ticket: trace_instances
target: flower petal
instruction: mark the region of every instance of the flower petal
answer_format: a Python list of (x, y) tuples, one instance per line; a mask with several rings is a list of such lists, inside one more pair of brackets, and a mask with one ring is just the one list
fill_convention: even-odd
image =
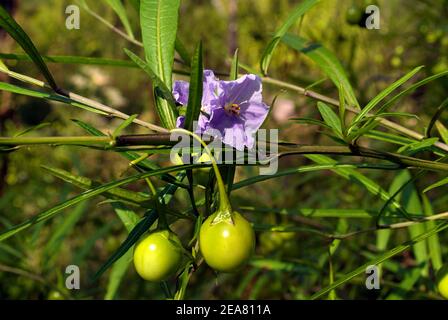
[(222, 90), (221, 97), (221, 102), (223, 105), (234, 104), (232, 103), (240, 104), (247, 101), (262, 102), (262, 85), (261, 78), (253, 74), (249, 74), (241, 77), (234, 81), (221, 81), (220, 85)]
[(188, 101), (189, 89), (189, 82), (179, 80), (174, 82), (173, 90), (172, 92), (175, 100), (178, 104), (183, 105), (187, 105)]
[(185, 116), (179, 116), (176, 120), (176, 127), (179, 128), (184, 128), (185, 122)]

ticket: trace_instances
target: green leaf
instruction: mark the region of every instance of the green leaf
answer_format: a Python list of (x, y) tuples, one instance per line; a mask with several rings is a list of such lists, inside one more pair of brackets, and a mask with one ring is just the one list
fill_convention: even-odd
[(135, 114), (130, 116), (125, 120), (116, 128), (112, 134), (113, 137), (115, 138), (120, 135), (122, 131), (132, 123), (138, 116), (139, 115)]
[(305, 124), (321, 126), (331, 129), (331, 127), (324, 122), (316, 119), (308, 118), (290, 118), (289, 120), (297, 122), (299, 124)]
[(140, 21), (145, 52), (146, 60), (151, 68), (155, 73), (165, 84), (171, 90), (172, 78), (172, 69), (174, 58), (174, 52), (177, 29), (180, 0), (141, 0), (140, 5)]
[(35, 131), (40, 129), (51, 125), (53, 123), (46, 122), (45, 123), (41, 123), (39, 124), (28, 128), (15, 134), (14, 137), (17, 137), (25, 135), (30, 132)]
[(436, 121), (436, 126), (440, 135), (441, 136), (443, 141), (447, 144), (448, 144), (448, 130), (440, 121)]
[(365, 136), (374, 139), (400, 145), (404, 145), (409, 144), (415, 142), (414, 140), (398, 135), (380, 131), (374, 130), (370, 130), (369, 132), (365, 134)]
[(352, 127), (359, 123), (372, 109), (386, 97), (395, 90), (411, 78), (423, 68), (423, 65), (415, 68), (410, 72), (405, 75), (399, 79), (383, 90), (369, 102), (353, 120), (351, 127)]
[[(423, 215), (423, 209), (418, 192), (413, 182), (411, 182), (403, 189), (401, 198), (401, 202), (406, 211), (411, 213), (418, 214), (421, 218)], [(428, 263), (427, 265), (428, 258), (427, 245), (426, 241), (425, 241), (414, 244), (413, 249), (414, 253), (417, 264), (422, 276), (428, 276)], [(417, 223), (419, 224), (410, 225), (408, 229), (411, 237), (416, 237), (426, 231), (425, 223)], [(401, 184), (406, 183), (412, 178), (410, 172), (407, 170), (403, 170), (399, 176), (401, 179)]]
[[(133, 258), (133, 254), (132, 250), (128, 250), (121, 258), (116, 261), (111, 270), (107, 287), (107, 290), (104, 299), (107, 300), (111, 300), (115, 298), (118, 288), (124, 277), (128, 268), (131, 263)], [(136, 213), (131, 210), (120, 204), (113, 204), (112, 206), (119, 217), (128, 231), (129, 233), (136, 226), (140, 219)]]
[[(87, 190), (101, 185), (101, 183), (92, 180), (86, 177), (81, 176), (72, 174), (62, 169), (49, 167), (42, 165), (41, 167), (45, 170), (56, 177), (85, 190)], [(126, 189), (120, 188), (115, 188), (104, 193), (103, 195), (109, 198), (114, 199), (119, 199), (133, 204), (138, 206), (147, 207), (151, 199), (139, 193), (134, 192)]]
[(53, 90), (58, 91), (58, 87), (54, 79), (49, 70), (38, 51), (26, 33), (14, 19), (5, 9), (1, 4), (0, 6), (0, 25), (10, 36), (16, 40), (16, 41), (30, 57), (38, 68), (42, 74), (47, 80), (49, 84)]
[[(440, 243), (438, 234), (435, 234), (427, 239), (429, 254), (431, 261), (433, 270), (436, 271), (440, 269), (443, 265), (442, 256), (442, 251)], [(425, 215), (428, 216), (432, 216), (434, 213), (430, 201), (426, 195), (422, 195), (423, 206)], [(426, 226), (427, 230), (433, 229), (436, 225), (436, 221), (427, 221)]]
[[(372, 210), (358, 209), (349, 209), (317, 208), (301, 208), (291, 209), (269, 208), (258, 208), (252, 207), (240, 206), (239, 210), (257, 213), (274, 213), (282, 215), (299, 215), (312, 218), (333, 218), (356, 219), (370, 219), (374, 218), (378, 215), (379, 211)], [(394, 215), (395, 218), (402, 216)]]
[[(92, 57), (74, 56), (42, 56), (42, 59), (46, 62), (52, 63), (75, 64), (93, 65), (108, 66), (118, 67), (135, 68), (139, 68), (136, 64), (130, 61), (124, 60), (112, 59)], [(8, 60), (27, 61), (32, 61), (27, 55), (21, 54), (4, 53), (0, 53), (0, 58)]]
[(400, 148), (399, 148), (397, 152), (405, 155), (410, 156), (414, 154), (425, 150), (428, 149), (436, 143), (439, 139), (440, 138), (429, 138), (421, 141), (415, 142), (405, 145)]
[(46, 243), (43, 254), (45, 263), (47, 267), (51, 265), (52, 260), (53, 260), (57, 257), (57, 253), (60, 249), (66, 236), (71, 232), (84, 213), (86, 212), (87, 202), (83, 202), (78, 205), (62, 222), (52, 229), (52, 235)]
[(434, 125), (438, 120), (444, 110), (448, 105), (448, 98), (444, 100), (437, 109), (435, 113), (431, 119), (427, 129), (426, 132), (426, 136), (429, 138), (431, 136), (431, 132)]
[(80, 120), (75, 119), (71, 119), (72, 123), (73, 122), (85, 130), (89, 133), (95, 136), (107, 136), (107, 135), (90, 125)]
[(153, 176), (160, 175), (166, 173), (180, 171), (200, 167), (200, 165), (192, 165), (175, 166), (161, 169), (150, 172), (139, 173), (122, 179), (110, 182), (88, 190), (68, 200), (64, 201), (57, 205), (36, 215), (32, 218), (6, 229), (0, 233), (0, 242), (40, 222), (48, 220), (65, 209), (80, 202), (85, 201), (110, 190), (135, 181)]
[(329, 106), (324, 103), (319, 101), (317, 104), (318, 108), (319, 111), (323, 119), (327, 125), (331, 127), (338, 137), (343, 138), (342, 128), (341, 124), (340, 119), (333, 110)]
[(282, 261), (278, 260), (261, 258), (255, 258), (251, 260), (250, 259), (249, 263), (252, 267), (266, 270), (275, 271), (293, 272), (309, 274), (310, 273), (316, 273), (317, 271), (312, 266), (305, 264), (301, 264), (293, 262)]
[(112, 206), (117, 215), (129, 233), (130, 232), (131, 232), (134, 227), (136, 226), (140, 219), (138, 215), (133, 211), (129, 209), (124, 205), (119, 203), (113, 203)]
[(133, 39), (135, 39), (132, 29), (127, 16), (126, 11), (121, 1), (122, 0), (105, 0), (112, 8), (119, 17), (122, 23), (125, 28), (128, 35)]
[(260, 63), (260, 69), (262, 73), (266, 75), (269, 67), (270, 62), (272, 58), (274, 51), (281, 39), (297, 20), (310, 10), (311, 8), (319, 2), (319, 0), (305, 0), (295, 7), (284, 23), (282, 25), (276, 32), (273, 38), (269, 43), (263, 52), (262, 57)]
[(402, 253), (403, 251), (407, 250), (417, 243), (428, 238), (433, 235), (438, 233), (442, 231), (448, 227), (448, 222), (438, 224), (435, 228), (420, 234), (409, 241), (402, 244), (392, 249), (372, 260), (366, 263), (347, 274), (341, 278), (337, 280), (331, 285), (324, 288), (320, 290), (316, 293), (311, 296), (311, 299), (317, 299), (323, 296), (332, 290), (346, 283), (357, 276), (365, 273), (367, 267), (371, 265), (378, 265), (398, 254)]
[(175, 42), (175, 49), (183, 61), (185, 65), (190, 66), (191, 64), (191, 58), (187, 50), (182, 42), (177, 35)]
[(202, 104), (203, 84), (203, 73), (202, 50), (202, 44), (200, 41), (194, 53), (191, 68), (190, 83), (189, 90), (188, 105), (185, 120), (185, 128), (190, 131), (194, 130), (193, 129), (193, 121), (197, 121), (200, 113)]
[[(371, 193), (376, 196), (379, 196), (382, 200), (387, 201), (391, 198), (391, 195), (379, 185), (375, 182), (361, 173), (356, 170), (352, 168), (337, 167), (331, 170), (348, 180), (357, 182), (363, 186)], [(323, 155), (319, 155), (304, 155), (309, 159), (321, 165), (327, 165), (336, 164), (337, 162), (329, 157)], [(393, 207), (405, 216), (409, 215), (397, 201), (393, 200), (391, 203)]]
[(9, 71), (8, 67), (4, 64), (2, 60), (0, 60), (0, 70), (3, 71)]
[(290, 34), (285, 34), (281, 40), (290, 47), (304, 54), (316, 63), (322, 71), (335, 85), (343, 94), (346, 102), (351, 106), (353, 106), (359, 109), (359, 104), (357, 100), (353, 89), (349, 81), (345, 71), (341, 64), (335, 56), (334, 54), (318, 43), (310, 43), (303, 38)]
[[(356, 171), (355, 168), (368, 168), (389, 169), (398, 168), (394, 165), (368, 164), (346, 164), (338, 163), (331, 158), (319, 155), (305, 155), (319, 164), (315, 165), (302, 166), (297, 168), (292, 168), (280, 171), (272, 175), (259, 175), (238, 182), (233, 185), (233, 190), (241, 188), (263, 181), (284, 176), (300, 173), (310, 172), (322, 170), (333, 170), (348, 179), (352, 179), (357, 180), (367, 187), (373, 194), (377, 194), (379, 192), (383, 199), (388, 199), (387, 193), (383, 193), (384, 190), (372, 181)], [(350, 178), (352, 174), (353, 178)]]
[(438, 181), (437, 182), (430, 185), (423, 190), (423, 193), (426, 193), (431, 190), (439, 187), (448, 184), (448, 177), (446, 177)]
[(238, 77), (239, 66), (238, 55), (238, 49), (236, 49), (232, 60), (230, 74), (229, 79), (232, 80), (236, 80)]
[[(180, 0), (141, 0), (140, 7), (140, 19), (145, 56), (150, 67), (166, 86), (170, 91), (172, 87), (172, 70), (174, 59), (174, 52), (177, 29)], [(157, 110), (161, 119), (163, 125), (168, 129), (175, 128), (176, 120), (176, 111), (165, 101), (158, 98), (157, 90), (155, 90)]]
[(169, 128), (173, 128), (170, 123), (174, 121), (174, 127), (176, 122), (173, 119), (175, 119), (177, 115), (177, 110), (175, 105), (175, 101), (171, 91), (167, 85), (161, 80), (153, 70), (148, 63), (145, 62), (136, 55), (129, 50), (124, 49), (125, 53), (143, 70), (149, 75), (153, 83), (155, 90), (156, 95), (164, 100), (164, 103), (161, 103), (159, 99), (156, 105), (156, 109), (161, 121), (165, 127)]
[(445, 76), (448, 75), (448, 71), (444, 71), (437, 74), (428, 77), (413, 84), (404, 90), (397, 94), (381, 106), (378, 111), (380, 113), (382, 112), (394, 104), (400, 99), (409, 94), (413, 92), (418, 88), (428, 83)]
[(113, 300), (116, 295), (120, 285), (127, 271), (133, 260), (133, 250), (128, 250), (123, 256), (116, 261), (113, 266), (111, 270), (107, 287), (106, 293), (104, 297), (105, 300)]
[(410, 118), (421, 119), (416, 115), (411, 113), (403, 112), (384, 112), (382, 113), (378, 113), (374, 115), (368, 116), (365, 117), (364, 120), (371, 120), (379, 118), (392, 117), (406, 117)]
[(0, 90), (8, 91), (13, 93), (25, 95), (38, 98), (43, 98), (49, 100), (55, 101), (68, 104), (88, 111), (103, 115), (109, 115), (105, 112), (85, 105), (77, 102), (67, 97), (59, 95), (38, 90), (30, 89), (21, 87), (8, 83), (0, 82)]

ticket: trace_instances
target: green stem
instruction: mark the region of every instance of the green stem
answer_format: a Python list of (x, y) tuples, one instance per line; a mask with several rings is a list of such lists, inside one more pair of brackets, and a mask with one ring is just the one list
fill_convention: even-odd
[(72, 136), (70, 137), (0, 137), (0, 145), (16, 146), (19, 145), (31, 145), (54, 144), (79, 144), (98, 145), (96, 144), (108, 145), (113, 144), (113, 140), (109, 137), (103, 136), (95, 137), (97, 136)]
[(178, 133), (183, 133), (188, 135), (199, 141), (210, 158), (217, 182), (220, 200), (219, 204), (218, 211), (224, 219), (224, 216), (231, 215), (232, 211), (231, 205), (227, 195), (224, 183), (217, 164), (215, 159), (205, 142), (197, 135), (187, 130), (178, 128), (179, 129), (172, 129), (171, 132), (173, 133), (177, 132)]

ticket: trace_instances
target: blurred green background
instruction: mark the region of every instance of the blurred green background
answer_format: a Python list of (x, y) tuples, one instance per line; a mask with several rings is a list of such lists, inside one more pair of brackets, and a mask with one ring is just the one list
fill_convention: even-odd
[[(335, 53), (346, 69), (361, 105), (365, 104), (383, 88), (416, 66), (426, 65), (417, 79), (448, 69), (448, 0), (423, 1), (387, 0), (371, 1), (380, 7), (381, 25), (380, 30), (367, 30), (356, 23), (369, 1), (323, 1), (290, 31), (322, 44)], [(97, 198), (67, 210), (56, 217), (0, 243), (0, 299), (45, 299), (62, 294), (65, 298), (86, 299), (102, 299), (106, 291), (109, 271), (96, 283), (91, 283), (90, 278), (126, 237), (126, 231), (109, 205), (100, 202), (105, 198)], [(265, 259), (263, 263), (254, 263), (238, 274), (216, 276), (211, 269), (203, 266), (192, 276), (186, 298), (300, 299), (307, 297), (328, 282), (328, 243), (310, 233), (258, 233), (257, 256)], [(73, 147), (54, 147), (40, 146), (0, 155), (0, 229), (16, 224), (80, 192), (77, 188), (55, 178), (40, 168), (41, 164), (57, 167), (104, 183), (126, 174), (128, 163), (117, 154)], [(256, 69), (262, 52), (276, 30), (299, 1), (285, 0), (196, 0), (182, 1), (178, 35), (191, 53), (199, 40), (203, 41), (206, 68), (221, 72), (228, 72), (230, 55), (238, 47), (240, 61)], [(312, 219), (295, 216), (289, 217), (274, 212), (276, 208), (358, 208), (379, 210), (384, 202), (360, 186), (331, 172), (319, 171), (266, 181), (231, 193), (234, 206), (264, 208), (265, 212), (248, 214), (249, 219), (260, 223), (285, 223), (344, 231), (371, 226), (373, 221), (366, 219)], [(67, 30), (65, 9), (72, 1), (50, 0), (25, 0), (16, 2), (15, 17), (43, 55), (67, 55), (127, 59), (122, 48), (129, 48), (143, 56), (143, 49), (124, 40), (82, 9), (80, 30)], [(102, 102), (129, 114), (138, 113), (145, 121), (156, 122), (150, 83), (146, 75), (138, 69), (83, 65), (49, 64), (51, 71), (64, 88)], [(33, 134), (44, 136), (85, 135), (70, 119), (80, 119), (105, 132), (111, 132), (120, 122), (64, 105), (0, 92), (0, 135), (9, 136), (41, 122), (52, 123)], [(385, 268), (381, 291), (367, 291), (360, 276), (336, 291), (339, 298), (437, 298), (433, 289), (433, 274), (426, 274), (407, 288), (403, 283), (415, 270), (416, 262), (410, 251), (391, 260)], [(280, 128), (281, 138), (305, 144), (328, 144), (332, 141), (315, 126), (298, 125), (287, 120), (292, 117), (319, 117), (315, 101), (271, 85), (264, 85), (264, 99), (269, 105), (275, 95), (279, 95), (267, 127)], [(337, 98), (337, 90), (310, 60), (280, 43), (273, 58), (269, 76), (306, 87), (319, 81), (312, 90)], [(398, 122), (421, 133), (439, 104), (446, 98), (448, 82), (443, 78), (419, 89), (399, 104), (394, 110), (415, 113), (420, 119), (406, 118)], [(378, 245), (375, 232), (343, 241), (333, 257), (336, 275), (348, 273), (384, 248)], [(122, 299), (154, 299), (165, 297), (159, 285), (145, 282), (130, 267), (115, 298)], [(388, 190), (393, 181), (404, 181), (407, 172), (367, 170), (365, 174)], [(65, 290), (65, 266), (76, 263), (81, 268), (81, 290)], [(119, 19), (104, 1), (87, 1), (90, 7), (117, 28), (123, 29)], [(446, 211), (448, 195), (445, 187), (434, 190), (429, 195), (434, 212)], [(4, 61), (11, 70), (39, 78), (39, 73), (30, 62)], [(7, 35), (0, 35), (0, 53), (22, 53), (21, 49)], [(140, 37), (138, 15), (130, 1), (124, 1), (135, 34)], [(304, 157), (281, 159), (280, 168), (296, 167), (309, 163)], [(180, 209), (187, 209), (187, 193), (181, 189), (170, 206)], [(388, 248), (407, 240), (407, 230), (392, 232)], [(430, 172), (414, 184), (418, 190), (441, 177)], [(254, 168), (238, 168), (236, 180), (258, 174)], [(180, 236), (189, 234), (193, 226), (179, 222), (174, 226)], [(443, 257), (448, 262), (447, 233), (440, 235)], [(144, 129), (133, 126), (126, 129), (129, 133), (143, 133)], [(375, 147), (393, 151), (390, 145), (374, 142)], [(145, 190), (145, 184), (130, 185), (133, 190)], [(197, 178), (205, 180), (207, 173), (197, 172)], [(445, 112), (440, 121), (446, 124), (448, 116)], [(1, 81), (13, 81), (2, 76)]]

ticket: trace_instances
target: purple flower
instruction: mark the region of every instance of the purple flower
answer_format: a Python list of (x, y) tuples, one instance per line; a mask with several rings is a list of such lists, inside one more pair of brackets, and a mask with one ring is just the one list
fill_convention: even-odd
[[(196, 130), (197, 133), (203, 133), (207, 128), (209, 121), (211, 106), (217, 103), (218, 98), (219, 85), (219, 81), (211, 70), (204, 70), (203, 75), (203, 91), (201, 112), (198, 119), (198, 126)], [(189, 83), (184, 81), (175, 81), (173, 89), (173, 95), (177, 103), (183, 106), (188, 104), (189, 87)], [(183, 127), (184, 125), (185, 117), (180, 115), (177, 119), (176, 124), (177, 127)]]
[[(251, 150), (255, 144), (254, 136), (264, 121), (268, 113), (269, 108), (266, 104), (262, 102), (262, 85), (260, 77), (252, 74), (243, 76), (234, 81), (218, 81), (211, 70), (205, 70), (203, 78), (203, 92), (201, 113), (198, 119), (198, 127), (195, 133), (207, 133), (229, 145), (239, 150), (244, 150), (244, 146)], [(184, 105), (188, 104), (188, 97), (189, 83), (184, 81), (176, 81), (174, 85), (173, 95), (179, 105)], [(175, 125), (178, 127), (184, 127), (185, 116), (179, 116)]]
[(241, 77), (234, 81), (220, 81), (219, 99), (212, 106), (208, 127), (219, 131), (223, 142), (239, 150), (243, 150), (245, 146), (249, 149), (252, 149), (255, 143), (254, 136), (264, 121), (268, 113), (269, 108), (266, 104), (262, 102), (262, 85), (260, 77), (250, 74)]
[(176, 127), (179, 128), (184, 128), (185, 122), (185, 116), (179, 116), (176, 120)]
[(173, 95), (176, 102), (181, 105), (186, 105), (188, 101), (189, 87), (189, 82), (179, 80), (174, 82), (173, 91)]

